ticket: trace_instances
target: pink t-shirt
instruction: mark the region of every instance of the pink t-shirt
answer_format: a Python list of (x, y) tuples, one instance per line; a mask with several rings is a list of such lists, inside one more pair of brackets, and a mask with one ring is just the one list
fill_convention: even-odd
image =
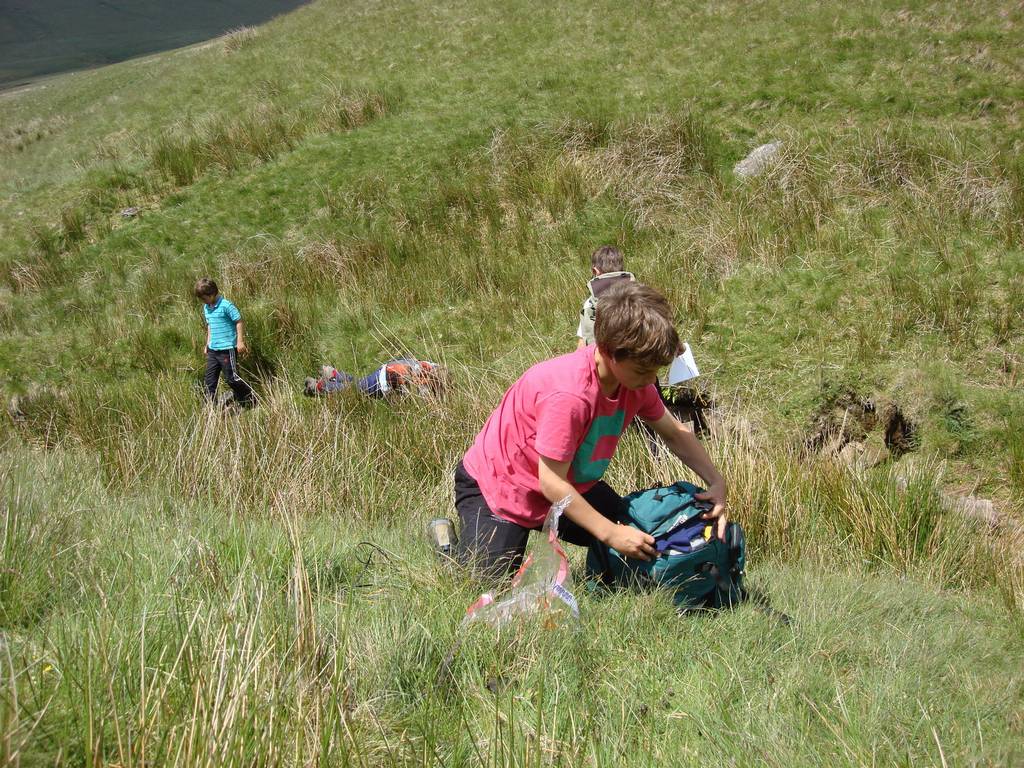
[(636, 415), (647, 421), (657, 421), (666, 410), (654, 384), (635, 391), (620, 387), (613, 398), (601, 393), (594, 357), (595, 347), (588, 346), (572, 353), (539, 363), (529, 369), (511, 386), (478, 435), (463, 460), (466, 471), (476, 480), (489, 507), (500, 517), (529, 528), (541, 526), (551, 503), (540, 492), (538, 473), (540, 455), (556, 461), (571, 461), (568, 480), (581, 493), (586, 492), (602, 477), (616, 449), (620, 437)]

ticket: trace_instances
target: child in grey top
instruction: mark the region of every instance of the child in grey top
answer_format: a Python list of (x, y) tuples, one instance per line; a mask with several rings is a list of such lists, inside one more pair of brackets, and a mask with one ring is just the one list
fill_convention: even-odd
[(613, 246), (601, 246), (592, 253), (591, 260), (593, 277), (588, 283), (590, 294), (584, 301), (580, 314), (580, 319), (577, 331), (578, 349), (594, 343), (594, 325), (597, 301), (601, 294), (611, 286), (624, 281), (632, 282), (636, 280), (632, 273), (624, 270), (624, 260), (621, 251)]

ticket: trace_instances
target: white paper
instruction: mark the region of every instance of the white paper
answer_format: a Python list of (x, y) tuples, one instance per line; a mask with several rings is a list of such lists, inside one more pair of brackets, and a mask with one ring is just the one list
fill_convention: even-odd
[(668, 382), (670, 386), (690, 380), (699, 376), (700, 374), (691, 349), (688, 343), (685, 344), (683, 353), (674, 359), (670, 368), (668, 375)]

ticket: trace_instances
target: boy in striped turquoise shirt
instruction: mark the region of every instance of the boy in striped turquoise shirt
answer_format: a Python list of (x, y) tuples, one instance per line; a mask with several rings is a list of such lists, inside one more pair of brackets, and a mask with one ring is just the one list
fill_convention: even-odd
[(202, 278), (195, 284), (195, 294), (203, 303), (203, 313), (207, 328), (207, 337), (204, 352), (206, 356), (206, 367), (204, 377), (205, 392), (208, 400), (214, 403), (219, 379), (221, 374), (234, 393), (236, 402), (244, 406), (252, 405), (253, 392), (247, 383), (237, 375), (237, 355), (247, 353), (244, 334), (244, 324), (238, 308), (225, 297), (221, 296), (217, 285), (212, 279)]

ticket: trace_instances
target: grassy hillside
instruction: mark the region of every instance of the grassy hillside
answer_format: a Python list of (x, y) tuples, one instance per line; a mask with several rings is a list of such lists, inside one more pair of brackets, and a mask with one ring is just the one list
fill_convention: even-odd
[[(1022, 9), (1010, 3), (722, 4), (392, 4), (321, 0), (261, 28), (187, 49), (59, 78), (0, 97), (0, 379), (25, 416), (0, 427), (4, 525), (0, 609), (7, 663), (1, 702), (4, 758), (30, 764), (667, 764), (675, 754), (737, 764), (1013, 764), (1024, 732), (1020, 666), (1024, 573), (1012, 525), (990, 533), (946, 509), (941, 494), (959, 490), (991, 497), (1009, 521), (1024, 515), (1024, 167), (1020, 159)], [(717, 407), (709, 447), (731, 481), (734, 511), (751, 535), (751, 577), (798, 619), (791, 631), (748, 609), (709, 621), (676, 621), (662, 596), (602, 600), (582, 593), (583, 631), (474, 637), (442, 686), (436, 675), (477, 587), (435, 567), (420, 533), (429, 518), (450, 512), (450, 470), (506, 386), (530, 363), (571, 347), (592, 248), (608, 241), (623, 246), (630, 268), (672, 298)], [(191, 283), (208, 273), (245, 314), (254, 351), (245, 365), (264, 402), (234, 419), (205, 411), (194, 397), (204, 335)], [(457, 387), (445, 402), (304, 401), (299, 384), (323, 361), (359, 373), (405, 350), (448, 363)], [(621, 491), (684, 474), (630, 442), (611, 470)], [(848, 441), (877, 447), (898, 420), (891, 458), (868, 470), (849, 469), (832, 451)], [(742, 182), (730, 170), (752, 147), (779, 138), (784, 150), (767, 174)]]
[[(368, 366), (395, 347), (369, 339), (374, 324), (413, 349), (429, 344), (439, 305), (451, 320), (447, 343), (460, 359), (491, 365), (510, 348), (520, 348), (524, 323), (557, 346), (568, 343), (587, 254), (595, 242), (619, 241), (637, 272), (669, 292), (716, 388), (783, 433), (799, 432), (836, 392), (891, 396), (923, 426), (919, 437), (991, 493), (1007, 497), (1008, 458), (1021, 417), (1008, 395), (1019, 381), (1024, 287), (1021, 283), (1022, 180), (1019, 162), (1018, 11), (998, 6), (802, 10), (774, 4), (681, 11), (658, 7), (637, 15), (587, 9), (368, 8), (327, 3), (296, 12), (257, 35), (86, 73), (4, 98), (3, 240), (5, 377), (17, 391), (82, 366), (82, 350), (106, 342), (141, 376), (195, 365), (196, 311), (185, 294), (194, 274), (215, 273), (258, 321), (259, 355), (293, 378), (324, 354), (343, 366)], [(774, 137), (786, 141), (785, 159), (768, 178), (739, 186), (727, 169), (751, 147)], [(512, 282), (519, 292), (505, 328), (479, 329), (479, 316)], [(137, 220), (123, 221), (116, 213), (129, 204), (143, 209)]]

